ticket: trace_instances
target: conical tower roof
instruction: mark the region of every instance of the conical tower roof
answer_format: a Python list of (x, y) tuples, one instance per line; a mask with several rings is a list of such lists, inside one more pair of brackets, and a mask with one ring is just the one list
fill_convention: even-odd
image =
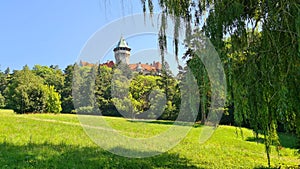
[(122, 48), (130, 51), (131, 50), (129, 46), (128, 45), (128, 44), (123, 37), (122, 35), (117, 45), (114, 50), (114, 51)]

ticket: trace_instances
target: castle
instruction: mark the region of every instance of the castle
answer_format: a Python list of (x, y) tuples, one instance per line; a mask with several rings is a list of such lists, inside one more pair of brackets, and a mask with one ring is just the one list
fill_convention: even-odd
[[(136, 63), (130, 63), (130, 54), (131, 49), (128, 45), (128, 44), (123, 37), (122, 35), (121, 37), (115, 48), (113, 49), (116, 62), (116, 64), (120, 64), (120, 63), (128, 65), (129, 68), (133, 71), (135, 71), (146, 75), (151, 74), (156, 75), (160, 75), (162, 67), (161, 63), (153, 61), (154, 62), (150, 64), (146, 63), (140, 63), (142, 62)], [(115, 63), (112, 61), (108, 61), (107, 63), (101, 64), (110, 67), (114, 66)]]
[[(112, 61), (108, 61), (105, 63), (99, 64), (102, 66), (107, 66), (111, 68), (115, 66), (115, 64), (122, 64), (128, 65), (129, 69), (130, 69), (133, 71), (138, 72), (145, 75), (159, 75), (161, 74), (162, 64), (159, 62), (152, 61), (154, 62), (150, 64), (146, 63), (140, 63), (142, 62), (136, 63), (130, 63), (130, 54), (131, 49), (128, 45), (128, 44), (122, 36), (121, 37), (115, 48), (113, 49), (116, 62), (117, 63), (115, 63)], [(91, 67), (95, 65), (95, 64), (83, 61), (80, 61), (79, 65), (82, 66), (86, 66)]]

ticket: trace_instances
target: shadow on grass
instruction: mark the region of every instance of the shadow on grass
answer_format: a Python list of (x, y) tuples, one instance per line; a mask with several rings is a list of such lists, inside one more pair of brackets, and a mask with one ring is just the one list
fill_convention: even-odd
[(145, 119), (147, 120), (143, 119), (128, 119), (127, 121), (135, 123), (146, 123), (155, 124), (170, 125), (174, 125), (174, 121), (169, 121), (155, 120), (151, 120)]
[[(297, 138), (295, 136), (288, 134), (282, 133), (278, 133), (279, 138), (281, 146), (287, 148), (296, 149), (297, 147)], [(263, 144), (264, 143), (264, 139), (261, 137), (258, 138), (254, 137), (250, 137), (246, 138), (246, 141), (261, 143)]]
[[(96, 147), (83, 147), (77, 146), (67, 145), (63, 143), (59, 144), (52, 144), (47, 142), (42, 144), (37, 144), (31, 143), (23, 145), (16, 145), (9, 143), (4, 143), (0, 144), (0, 166), (7, 168), (134, 168), (132, 169), (139, 168), (197, 168), (186, 159), (180, 157), (176, 154), (164, 153), (154, 157), (137, 159), (135, 158), (128, 158), (115, 155), (100, 148)], [(118, 147), (118, 150), (122, 151), (120, 147)]]
[(268, 167), (262, 166), (256, 167), (253, 169), (299, 169), (300, 167), (300, 165), (289, 166), (285, 165), (280, 165), (276, 167)]
[(261, 167), (256, 167), (253, 169), (280, 169), (280, 167), (274, 167), (268, 168), (270, 167), (259, 166)]
[(128, 119), (127, 121), (135, 123), (147, 123), (154, 124), (169, 125), (176, 125), (187, 126), (191, 126), (191, 124), (194, 128), (203, 127), (203, 125), (199, 123), (189, 122), (185, 122), (175, 121), (177, 122), (171, 121), (155, 120), (151, 120), (135, 119)]

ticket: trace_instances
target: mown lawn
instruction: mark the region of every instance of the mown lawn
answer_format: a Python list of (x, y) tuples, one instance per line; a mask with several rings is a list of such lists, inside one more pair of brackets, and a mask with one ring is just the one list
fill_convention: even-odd
[[(0, 168), (262, 168), (267, 166), (267, 162), (263, 144), (254, 140), (252, 131), (244, 128), (242, 138), (238, 128), (227, 126), (219, 126), (215, 133), (208, 141), (203, 144), (199, 144), (199, 136), (203, 128), (198, 126), (193, 127), (185, 139), (168, 152), (149, 158), (127, 158), (112, 154), (102, 149), (91, 140), (84, 131), (76, 115), (54, 114), (39, 114), (17, 115), (8, 110), (0, 110)], [(121, 118), (105, 117), (105, 120), (115, 129), (128, 136), (145, 138), (153, 136), (168, 129), (172, 123), (167, 121), (142, 122), (130, 121)], [(296, 143), (296, 138), (290, 135), (280, 134), (282, 145), (279, 155), (273, 147), (272, 158), (272, 167), (280, 167), (296, 166), (300, 164), (300, 160), (294, 147)]]

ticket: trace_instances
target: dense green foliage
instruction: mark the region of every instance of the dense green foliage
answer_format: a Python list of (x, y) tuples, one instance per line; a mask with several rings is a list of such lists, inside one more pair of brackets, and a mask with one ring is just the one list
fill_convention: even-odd
[[(85, 133), (76, 115), (31, 114), (25, 115), (16, 115), (11, 111), (6, 110), (4, 111), (0, 110), (0, 166), (3, 168), (133, 168), (180, 168), (184, 169), (189, 168), (218, 168), (222, 169), (227, 168), (266, 168), (264, 153), (264, 145), (261, 143), (256, 143), (251, 130), (243, 128), (244, 138), (235, 136), (236, 128), (227, 126), (220, 126), (212, 137), (204, 144), (199, 144), (199, 135), (203, 129), (199, 125), (192, 128), (188, 136), (175, 147), (169, 151), (153, 157), (133, 159), (123, 157), (112, 154), (102, 149), (93, 142)], [(132, 137), (147, 138), (154, 136), (168, 129), (173, 121), (161, 121), (143, 122), (131, 121), (121, 118), (104, 117), (108, 124), (122, 134)], [(290, 167), (298, 165), (299, 159), (294, 155), (295, 149), (296, 138), (290, 135), (284, 134), (279, 134), (280, 140), (283, 143), (279, 157), (277, 153), (271, 153), (272, 160), (272, 166), (284, 168)], [(91, 118), (99, 118), (92, 115)]]
[(0, 92), (0, 108), (4, 108), (5, 106), (5, 99)]
[[(132, 72), (127, 66), (119, 65), (112, 68), (105, 66), (95, 66), (93, 67), (76, 67), (74, 72), (73, 87), (73, 96), (77, 96), (73, 99), (75, 105), (76, 111), (80, 110), (83, 113), (98, 113), (100, 109), (102, 115), (107, 115), (118, 116), (122, 115), (131, 118), (149, 118), (170, 119), (175, 120), (179, 111), (180, 102), (179, 81), (167, 75), (165, 79), (161, 76), (147, 75), (140, 74), (136, 72)], [(165, 87), (163, 78), (164, 79), (168, 83)], [(168, 94), (165, 98), (165, 90)]]
[(72, 93), (72, 84), (74, 69), (74, 65), (69, 65), (65, 68), (64, 73), (64, 75), (65, 79), (63, 84), (64, 84), (61, 95), (62, 96), (61, 101), (62, 99), (62, 112), (69, 113), (73, 111), (71, 110), (74, 110), (73, 100)]
[(107, 115), (117, 115), (115, 110), (115, 106), (113, 105), (111, 91), (111, 86), (113, 75), (113, 69), (106, 66), (99, 66), (97, 72), (97, 74), (95, 82), (95, 95), (97, 103), (97, 106), (102, 110), (102, 114)]
[(15, 111), (19, 113), (34, 112), (46, 112), (59, 113), (61, 110), (60, 94), (55, 91), (54, 87), (44, 84), (42, 78), (34, 74), (34, 72), (30, 70), (28, 66), (24, 66), (23, 70), (17, 71), (14, 72), (10, 81), (4, 91), (5, 100), (5, 104), (7, 108), (13, 109)]
[[(234, 114), (234, 123), (238, 125), (242, 125), (250, 127), (257, 133), (262, 133), (265, 138), (265, 145), (268, 158), (271, 150), (269, 146), (273, 144), (279, 145), (277, 130), (288, 132), (297, 133), (300, 139), (300, 110), (299, 105), (300, 97), (299, 93), (300, 51), (300, 5), (298, 1), (294, 0), (289, 1), (283, 0), (276, 1), (254, 0), (239, 0), (235, 1), (229, 0), (159, 0), (159, 5), (163, 12), (161, 20), (162, 20), (161, 31), (159, 35), (160, 49), (164, 50), (166, 46), (166, 37), (165, 31), (167, 14), (178, 18), (173, 20), (174, 24), (174, 45), (177, 50), (178, 46), (178, 30), (180, 26), (179, 18), (185, 20), (186, 36), (186, 41), (189, 45), (193, 39), (197, 39), (197, 30), (200, 29), (203, 35), (209, 38), (215, 47), (220, 56), (225, 68), (228, 85), (228, 108), (234, 109), (228, 112)], [(198, 56), (192, 55), (200, 49), (194, 48), (190, 48), (190, 59)], [(154, 8), (152, 0), (148, 0), (148, 8), (151, 14)], [(142, 0), (143, 8), (143, 12), (147, 11), (147, 1)], [(192, 65), (191, 69), (195, 69), (200, 68), (198, 64)], [(202, 103), (202, 105), (206, 105), (210, 102)], [(199, 79), (204, 76), (195, 76)], [(206, 98), (202, 94), (202, 100)], [(270, 165), (270, 157), (268, 161)]]
[(179, 109), (179, 105), (176, 101), (180, 100), (180, 98), (175, 98), (178, 93), (178, 86), (175, 80), (170, 77), (169, 76), (168, 81), (173, 82), (168, 84), (168, 89), (169, 97), (167, 98), (165, 97), (164, 92), (162, 85), (162, 77), (158, 76), (148, 75), (148, 76), (137, 74), (134, 75), (131, 81), (124, 76), (120, 72), (118, 75), (119, 70), (116, 70), (115, 74), (114, 72), (115, 79), (112, 84), (114, 92), (112, 100), (116, 106), (118, 110), (124, 113), (128, 112), (127, 117), (135, 118), (136, 117), (140, 118), (167, 119), (175, 119)]
[[(120, 112), (129, 113), (131, 118), (154, 118), (175, 120), (178, 114), (180, 106), (180, 102), (179, 81), (170, 76), (160, 77), (162, 76), (144, 75), (130, 71), (127, 66), (122, 65), (112, 68), (105, 66), (96, 65), (92, 66), (80, 66), (76, 64), (67, 66), (65, 70), (61, 71), (57, 66), (47, 66), (35, 65), (31, 71), (27, 65), (21, 70), (14, 70), (13, 73), (6, 72), (0, 72), (0, 80), (1, 84), (0, 97), (0, 107), (4, 107), (12, 109), (18, 113), (44, 113), (48, 112), (57, 113), (61, 112), (70, 113), (78, 112), (83, 113), (96, 113), (100, 110), (103, 115), (120, 116)], [(168, 96), (165, 98), (163, 89), (167, 90)], [(164, 82), (168, 83), (165, 86)], [(126, 105), (132, 105), (131, 107)]]
[(36, 75), (40, 76), (43, 80), (45, 85), (54, 86), (54, 87), (57, 91), (61, 91), (64, 83), (64, 77), (62, 71), (56, 66), (51, 65), (50, 67), (47, 66), (35, 65), (32, 70)]
[(6, 103), (5, 104), (5, 99), (3, 95), (4, 95), (4, 91), (7, 86), (8, 83), (10, 79), (10, 75), (9, 73), (10, 71), (8, 67), (4, 72), (1, 72), (0, 70), (0, 108), (1, 108), (5, 107)]

